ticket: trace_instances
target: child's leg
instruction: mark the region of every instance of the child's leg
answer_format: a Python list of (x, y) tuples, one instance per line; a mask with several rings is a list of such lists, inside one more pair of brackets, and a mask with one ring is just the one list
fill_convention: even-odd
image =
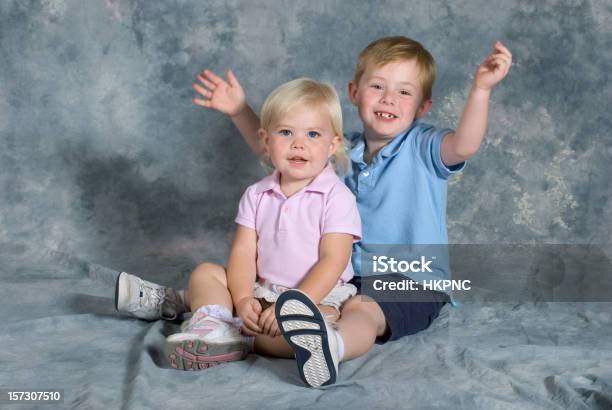
[(294, 353), (288, 344), (282, 336), (271, 337), (266, 335), (258, 335), (254, 341), (254, 351), (260, 354), (276, 357), (287, 358), (294, 358)]
[(193, 313), (199, 308), (206, 305), (221, 305), (227, 308), (230, 312), (234, 311), (230, 293), (227, 287), (226, 269), (222, 266), (210, 263), (202, 263), (192, 272), (189, 281), (188, 288), (185, 292), (185, 305), (190, 307)]
[(372, 299), (366, 296), (360, 295), (356, 295), (342, 305), (341, 315), (336, 324), (344, 343), (344, 354), (342, 360), (349, 360), (360, 356), (366, 353), (374, 344), (378, 336), (382, 336), (386, 329), (386, 319), (379, 305)]
[(210, 263), (202, 263), (192, 273), (189, 280), (188, 290), (185, 292), (186, 300), (190, 305), (193, 316), (181, 326), (181, 332), (169, 336), (166, 340), (165, 350), (171, 366), (177, 369), (186, 370), (196, 370), (203, 369), (225, 362), (243, 359), (251, 349), (248, 338), (241, 335), (232, 315), (233, 307), (230, 293), (227, 287), (226, 270), (221, 266)]

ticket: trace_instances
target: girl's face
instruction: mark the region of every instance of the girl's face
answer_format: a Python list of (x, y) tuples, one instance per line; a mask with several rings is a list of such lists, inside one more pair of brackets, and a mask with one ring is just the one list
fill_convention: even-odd
[(275, 118), (267, 130), (260, 130), (260, 135), (263, 139), (274, 166), (281, 174), (281, 185), (290, 184), (294, 186), (298, 185), (298, 190), (307, 185), (327, 166), (329, 157), (336, 152), (342, 141), (341, 137), (335, 134), (328, 111), (322, 107), (296, 107), (280, 118)]

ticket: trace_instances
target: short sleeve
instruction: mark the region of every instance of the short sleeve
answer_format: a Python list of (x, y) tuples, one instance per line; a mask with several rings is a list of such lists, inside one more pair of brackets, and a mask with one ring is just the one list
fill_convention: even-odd
[(361, 239), (361, 221), (356, 202), (355, 197), (351, 191), (339, 180), (329, 192), (327, 197), (326, 206), (321, 234), (334, 233), (342, 233), (353, 234), (355, 242)]
[(441, 147), (444, 137), (449, 133), (454, 131), (450, 129), (439, 129), (427, 124), (422, 124), (423, 129), (414, 139), (417, 152), (423, 163), (431, 172), (440, 178), (446, 179), (453, 174), (460, 172), (465, 168), (466, 161), (449, 167), (444, 164), (441, 157)]
[(257, 195), (254, 184), (250, 188), (249, 186), (241, 198), (238, 209), (237, 217), (235, 218), (235, 222), (239, 224), (252, 229), (256, 229), (255, 220), (257, 199)]

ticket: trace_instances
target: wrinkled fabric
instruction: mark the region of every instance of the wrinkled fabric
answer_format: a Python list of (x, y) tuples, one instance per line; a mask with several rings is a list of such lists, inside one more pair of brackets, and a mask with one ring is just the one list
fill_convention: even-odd
[(65, 405), (69, 408), (271, 408), (304, 407), (325, 409), (349, 407), (360, 408), (394, 408), (417, 407), (472, 409), (476, 408), (497, 409), (609, 408), (612, 404), (612, 303), (526, 303), (518, 304), (466, 303), (457, 309), (445, 307), (431, 326), (422, 332), (382, 346), (375, 346), (364, 356), (341, 364), (338, 382), (333, 386), (319, 390), (303, 387), (294, 360), (270, 358), (251, 354), (246, 359), (199, 372), (182, 372), (169, 368), (162, 354), (165, 337), (178, 330), (179, 322), (149, 322), (119, 316), (114, 309), (114, 281), (118, 272), (60, 252), (11, 244), (0, 244), (0, 305), (5, 324), (0, 328), (0, 386), (11, 388), (65, 388)]

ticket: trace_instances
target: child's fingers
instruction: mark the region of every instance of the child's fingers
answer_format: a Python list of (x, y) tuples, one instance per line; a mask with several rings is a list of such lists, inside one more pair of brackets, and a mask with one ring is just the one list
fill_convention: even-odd
[(200, 75), (197, 77), (208, 89), (213, 90), (215, 90), (216, 86), (215, 84), (209, 81), (205, 78)]
[(196, 105), (202, 106), (206, 108), (212, 108), (212, 104), (210, 100), (194, 99), (192, 99), (192, 102)]
[(508, 58), (507, 56), (499, 56), (495, 58), (494, 57), (493, 62), (496, 66), (496, 68), (506, 71), (509, 69), (511, 62)]
[(493, 55), (486, 59), (483, 65), (488, 68), (493, 70), (498, 68), (505, 69), (509, 68), (511, 61), (507, 56), (499, 54)]
[(274, 337), (279, 336), (280, 334), (280, 332), (277, 321), (275, 320), (274, 320), (271, 327), (271, 336)]
[(260, 331), (262, 329), (261, 328), (258, 324), (260, 315), (252, 309), (247, 308), (245, 312), (243, 312), (241, 317), (246, 325), (251, 329), (256, 331)]
[(265, 323), (267, 318), (269, 314), (268, 310), (265, 310), (264, 312), (260, 314), (259, 318), (258, 323), (261, 328), (264, 328)]
[(258, 315), (260, 315), (262, 311), (261, 305), (258, 300), (254, 299), (252, 299), (250, 303), (251, 303), (251, 307), (254, 312)]
[(242, 319), (246, 327), (253, 331), (261, 333), (261, 327), (257, 324), (257, 320), (256, 319), (254, 320), (252, 316), (248, 316)]
[(210, 80), (213, 84), (217, 85), (224, 82), (224, 80), (208, 69), (204, 71), (205, 74)]
[(197, 92), (205, 97), (210, 98), (212, 97), (212, 92), (208, 90), (207, 90), (198, 84), (194, 83), (193, 86), (193, 87)]
[(264, 333), (269, 335), (270, 336), (274, 336), (275, 330), (274, 326), (275, 322), (275, 316), (272, 314), (267, 317), (266, 320), (264, 327), (263, 326)]
[(497, 41), (494, 47), (495, 49), (500, 50), (503, 54), (508, 56), (508, 57), (512, 58), (512, 55), (508, 48), (503, 45), (500, 41)]
[(233, 87), (240, 86), (240, 85), (232, 70), (230, 69), (228, 69), (227, 74), (228, 81), (230, 85), (231, 86)]
[(244, 325), (242, 325), (240, 329), (241, 333), (250, 336), (256, 336), (260, 334), (260, 333), (255, 332), (250, 329)]

